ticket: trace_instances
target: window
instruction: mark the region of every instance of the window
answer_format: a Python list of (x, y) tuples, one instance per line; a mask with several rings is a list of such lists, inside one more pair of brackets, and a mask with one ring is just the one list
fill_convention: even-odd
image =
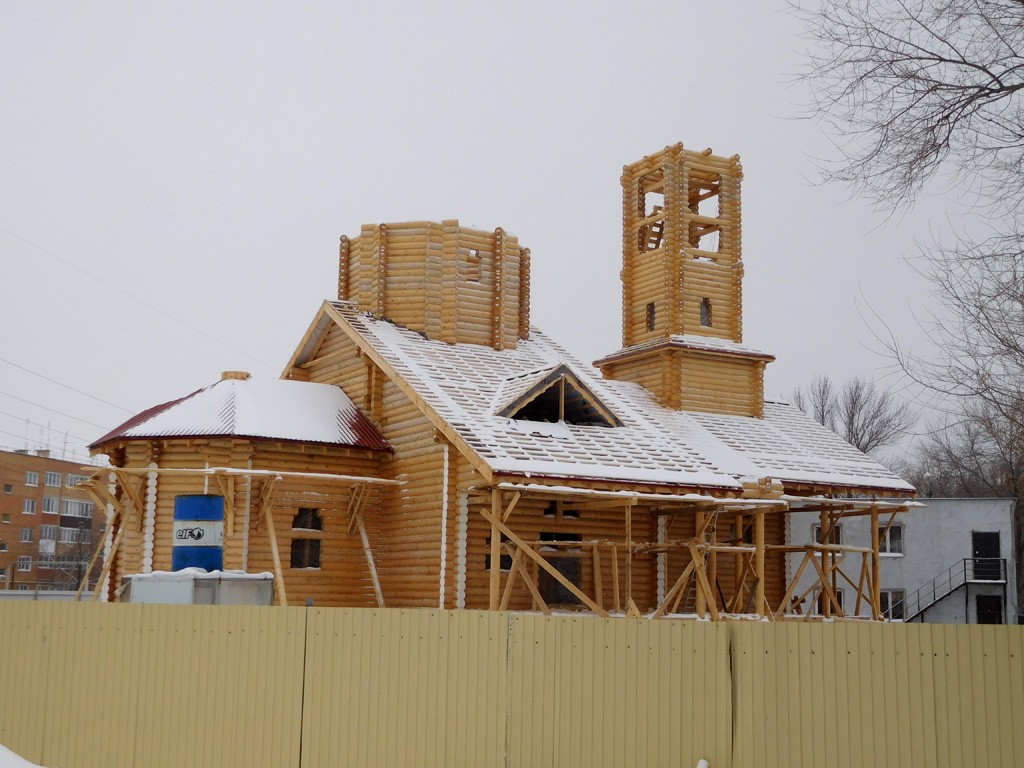
[(40, 525), (40, 541), (55, 541), (57, 537), (58, 526), (53, 525)]
[(38, 486), (39, 482), (39, 476), (37, 472), (28, 471), (26, 474), (25, 483), (27, 486), (34, 487)]
[(10, 514), (6, 513), (5, 512), (2, 516), (2, 521), (4, 524), (8, 524), (11, 522), (10, 518)]
[[(837, 615), (841, 612), (845, 612), (844, 603), (844, 590), (838, 588), (834, 590), (838, 604), (838, 611), (835, 605), (830, 603), (831, 611), (831, 615)], [(824, 605), (827, 598), (824, 593), (820, 593), (817, 601), (816, 612), (819, 616), (824, 614)]]
[(292, 530), (308, 530), (323, 531), (323, 520), (316, 508), (299, 508), (297, 514), (294, 516)]
[[(499, 570), (503, 572), (510, 572), (512, 564), (512, 556), (509, 554), (501, 553), (499, 561)], [(484, 561), (484, 568), (489, 571), (491, 567), (491, 562), (490, 547), (492, 539), (489, 535), (486, 539), (486, 544), (488, 552), (485, 556)], [(503, 534), (501, 534), (501, 544), (503, 545), (510, 540)]]
[(44, 496), (43, 503), (43, 513), (51, 513), (55, 514), (59, 512), (59, 498), (54, 496)]
[[(563, 363), (544, 371), (536, 373), (532, 383), (513, 399), (498, 410), (498, 415), (518, 421), (556, 424), (561, 422), (572, 425), (587, 426), (618, 427), (622, 423), (570, 368)], [(569, 435), (562, 430), (541, 430), (529, 425), (518, 425), (516, 430), (547, 437), (564, 437)], [(522, 387), (525, 382), (516, 380), (516, 387)]]
[(700, 324), (704, 327), (712, 327), (712, 312), (710, 300), (707, 298), (703, 298), (700, 305)]
[(886, 533), (885, 526), (879, 526), (879, 535), (880, 543), (879, 550), (880, 554), (891, 555), (903, 555), (904, 551), (904, 528), (902, 524), (893, 524)]
[(64, 515), (87, 518), (92, 516), (94, 508), (93, 502), (68, 499), (62, 500), (62, 512)]
[(646, 330), (649, 331), (654, 331), (656, 327), (656, 308), (655, 303), (651, 302), (646, 304), (645, 314)]
[[(18, 591), (29, 591), (29, 585), (25, 584), (20, 584), (16, 587)], [(31, 570), (30, 566), (27, 570)]]
[(61, 487), (61, 473), (47, 471), (44, 475), (44, 481), (46, 486), (53, 487)]
[(13, 491), (13, 485), (11, 484), (4, 484), (3, 488), (3, 492), (6, 494), (11, 494)]
[(293, 537), (291, 544), (290, 563), (290, 568), (321, 568), (321, 540), (317, 537), (312, 537), (305, 534), (323, 531), (323, 519), (316, 508), (299, 508), (293, 519), (292, 530), (300, 535)]
[(8, 546), (6, 542), (0, 541), (0, 552), (7, 552), (8, 550)]
[(28, 515), (34, 515), (36, 512), (36, 501), (33, 499), (24, 499), (22, 507), (22, 513)]
[[(546, 559), (562, 576), (576, 587), (580, 587), (582, 579), (582, 561), (579, 547), (557, 547), (543, 542), (581, 542), (581, 534), (560, 532), (541, 532), (539, 537), (541, 542), (540, 550), (546, 553)], [(547, 571), (541, 571), (538, 576), (538, 590), (547, 605), (579, 605), (582, 601)]]
[(91, 544), (91, 530), (85, 528), (79, 529), (79, 535), (78, 539), (80, 543), (87, 544)]
[(290, 567), (294, 569), (303, 568), (320, 568), (320, 547), (321, 543), (319, 539), (296, 538), (292, 540), (291, 546)]
[(580, 516), (579, 510), (567, 508), (561, 503), (551, 499), (542, 513), (544, 517), (562, 520), (567, 519), (578, 520)]
[(60, 527), (60, 543), (70, 544), (74, 543), (78, 540), (77, 529), (73, 528)]
[(831, 529), (828, 542), (823, 542), (821, 527), (819, 524), (814, 524), (812, 533), (813, 541), (818, 544), (825, 543), (832, 545), (842, 545), (842, 537), (841, 532), (842, 526), (839, 524), (834, 525)]
[(21, 528), (21, 534), (20, 541), (23, 543), (31, 543), (33, 540), (33, 528)]
[(481, 278), (481, 255), (479, 250), (475, 249), (471, 249), (468, 253), (467, 262), (467, 279), (471, 282), (480, 282)]
[(905, 615), (905, 607), (904, 603), (906, 595), (904, 589), (884, 589), (880, 591), (880, 609), (882, 614), (886, 619), (893, 620), (903, 620)]
[(73, 474), (69, 473), (66, 477), (66, 487), (70, 488), (74, 487), (77, 483), (86, 481), (89, 479), (88, 476), (84, 475)]
[(31, 556), (19, 556), (17, 560), (17, 571), (27, 572), (32, 570), (32, 560)]

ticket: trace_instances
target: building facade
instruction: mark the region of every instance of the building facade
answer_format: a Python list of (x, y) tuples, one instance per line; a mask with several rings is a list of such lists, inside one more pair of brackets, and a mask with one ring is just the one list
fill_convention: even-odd
[[(260, 381), (240, 372), (178, 400), (151, 408), (100, 438), (90, 447), (112, 461), (88, 486), (111, 520), (99, 593), (115, 601), (125, 577), (173, 568), (178, 548), (201, 540), (221, 545), (225, 569), (273, 570), (279, 603), (531, 610), (585, 610), (596, 614), (803, 617), (786, 575), (787, 556), (825, 551), (858, 557), (871, 578), (859, 582), (859, 593), (878, 619), (878, 547), (869, 538), (855, 547), (793, 546), (784, 535), (792, 512), (813, 510), (830, 528), (853, 516), (889, 523), (913, 504), (914, 488), (798, 410), (763, 398), (763, 371), (773, 357), (743, 344), (740, 161), (674, 145), (624, 168), (622, 346), (590, 366), (578, 360), (530, 324), (530, 254), (509, 231), (464, 227), (456, 220), (365, 225), (357, 237), (340, 239), (338, 299), (323, 302), (278, 380)], [(194, 495), (218, 496), (218, 521), (184, 523), (182, 506)], [(824, 616), (843, 616), (827, 585)], [(818, 579), (831, 583), (827, 565)]]
[[(1016, 623), (1016, 565), (1013, 555), (1013, 499), (961, 498), (924, 498), (890, 526), (879, 525), (882, 607), (887, 618), (898, 620), (964, 624), (989, 623), (993, 624)], [(865, 617), (870, 615), (869, 605), (857, 603), (852, 586), (859, 576), (857, 569), (841, 563), (834, 567), (834, 589), (847, 615)], [(792, 515), (790, 536), (794, 542), (821, 541), (821, 525), (817, 515), (802, 513)], [(841, 545), (846, 541), (871, 537), (864, 518), (843, 519), (833, 530), (829, 543)], [(817, 605), (821, 592), (807, 568), (798, 581), (797, 594), (806, 596), (807, 605)], [(791, 579), (796, 576), (797, 562), (789, 563)]]
[(88, 493), (74, 486), (88, 479), (90, 472), (79, 463), (55, 459), (46, 450), (28, 451), (0, 452), (0, 590), (75, 590), (81, 582), (103, 530), (103, 517), (95, 514), (95, 505)]

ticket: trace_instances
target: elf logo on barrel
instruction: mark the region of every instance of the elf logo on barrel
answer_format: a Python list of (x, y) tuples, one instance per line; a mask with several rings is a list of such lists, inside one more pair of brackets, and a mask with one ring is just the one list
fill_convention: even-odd
[(210, 571), (223, 569), (224, 521), (224, 501), (222, 496), (204, 494), (200, 495), (183, 495), (175, 497), (172, 557), (172, 570), (176, 571), (191, 567), (197, 567)]

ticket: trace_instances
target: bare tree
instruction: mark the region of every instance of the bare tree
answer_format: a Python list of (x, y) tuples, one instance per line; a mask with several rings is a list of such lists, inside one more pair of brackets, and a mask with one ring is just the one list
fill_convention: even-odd
[(872, 453), (895, 443), (908, 434), (917, 418), (909, 405), (898, 400), (891, 392), (880, 389), (873, 383), (855, 376), (838, 389), (828, 376), (819, 375), (808, 386), (806, 392), (798, 388), (794, 390), (792, 398), (795, 405), (864, 453)]
[(823, 168), (826, 178), (846, 182), (883, 207), (911, 203), (927, 180), (944, 166), (983, 197), (1013, 211), (1024, 195), (1024, 112), (1019, 95), (1024, 88), (1024, 3), (1020, 0), (825, 0), (811, 9), (796, 5), (796, 13), (804, 19), (812, 46), (803, 78), (812, 86), (814, 102), (809, 112), (826, 123), (842, 159)]
[(942, 402), (947, 420), (924, 445), (915, 480), (924, 491), (974, 495), (1009, 495), (1015, 498), (1015, 550), (1018, 563), (1024, 560), (1024, 319), (1024, 182), (1024, 0), (824, 0), (813, 8), (799, 8), (813, 46), (804, 76), (814, 92), (813, 112), (823, 120), (839, 152), (839, 159), (823, 167), (824, 179), (847, 182), (881, 207), (911, 205), (926, 182), (946, 170), (960, 186), (974, 193), (974, 214), (989, 229), (982, 239), (961, 234), (921, 249), (921, 269), (939, 300), (939, 309), (925, 323), (935, 349), (925, 352), (905, 349), (891, 333), (887, 345), (906, 373)]

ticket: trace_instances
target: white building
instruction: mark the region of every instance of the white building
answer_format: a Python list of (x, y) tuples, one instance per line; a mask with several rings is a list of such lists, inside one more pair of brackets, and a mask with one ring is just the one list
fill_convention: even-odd
[[(889, 618), (936, 623), (1013, 623), (1017, 603), (1012, 520), (1014, 504), (1013, 499), (926, 499), (921, 499), (923, 505), (901, 514), (889, 528), (880, 522), (882, 607)], [(870, 616), (870, 608), (852, 601), (860, 574), (861, 558), (848, 554), (839, 567), (844, 573), (832, 581), (846, 616)], [(790, 542), (802, 545), (820, 538), (817, 513), (796, 513), (791, 516)], [(831, 544), (856, 544), (870, 539), (869, 518), (852, 517), (841, 522)], [(820, 593), (812, 587), (816, 580), (813, 568), (805, 568), (795, 592), (815, 604)], [(788, 565), (791, 578), (795, 577), (799, 561), (795, 556)]]

